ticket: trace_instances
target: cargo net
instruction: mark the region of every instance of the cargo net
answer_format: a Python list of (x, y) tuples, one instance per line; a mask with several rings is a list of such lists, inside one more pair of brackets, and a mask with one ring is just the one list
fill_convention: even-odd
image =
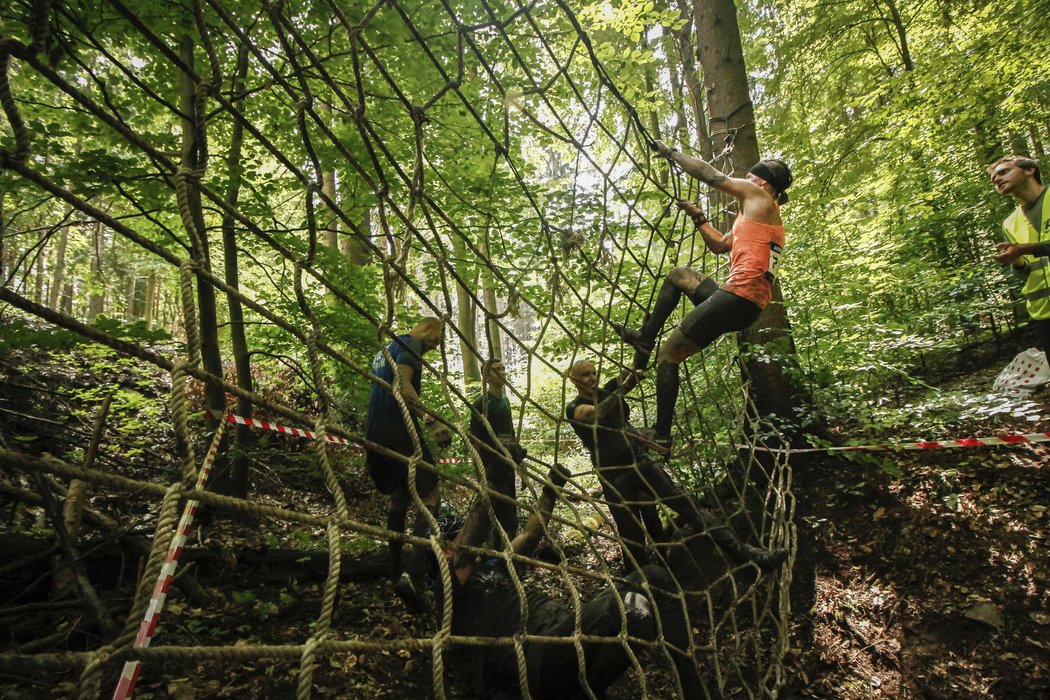
[[(223, 696), (223, 684), (204, 685), (210, 669), (229, 679), (247, 665), (267, 680), (229, 688), (292, 688), (302, 698), (322, 687), (348, 693), (381, 660), (425, 679), (424, 690), (380, 689), (380, 696), (464, 697), (496, 682), (527, 698), (554, 694), (550, 682), (594, 698), (612, 681), (623, 697), (776, 696), (788, 641), (790, 563), (768, 571), (714, 543), (718, 529), (753, 547), (794, 551), (789, 466), (766, 442), (777, 437), (755, 417), (732, 336), (684, 363), (672, 455), (664, 461), (634, 452), (687, 493), (700, 521), (647, 491), (625, 495), (646, 542), (622, 542), (609, 511), (608, 490), (564, 415), (576, 392), (566, 375), (575, 361), (590, 359), (604, 382), (631, 366), (631, 353), (609, 324), (640, 325), (661, 280), (676, 265), (719, 274), (690, 223), (669, 206), (689, 181), (649, 156), (653, 135), (630, 101), (656, 97), (617, 88), (616, 72), (662, 59), (659, 47), (617, 56), (582, 28), (612, 19), (577, 15), (565, 4), (379, 2), (368, 8), (328, 2), (122, 4), (26, 2), (9, 9), (0, 43), (0, 98), (6, 119), (3, 147), (6, 315), (24, 313), (171, 375), (170, 418), (180, 470), (150, 482), (66, 456), (2, 445), (6, 494), (18, 498), (19, 484), (80, 482), (154, 503), (140, 521), (153, 527), (131, 604), (100, 600), (83, 570), (78, 590), (100, 631), (78, 649), (56, 650), (42, 639), (0, 653), (4, 680), (43, 678), (83, 697), (127, 696), (138, 682)], [(389, 531), (379, 515), (357, 512), (368, 482), (363, 446), (417, 471), (437, 470), (446, 515), (469, 512), (458, 561), (473, 555), (473, 576), (498, 570), (506, 584), (512, 628), (493, 633), (490, 618), (504, 608), (469, 608), (470, 599), (447, 594), (404, 624), (342, 625), (352, 618), (376, 613), (354, 603), (366, 585), (398, 615), (402, 605), (381, 576), (353, 576), (358, 551), (384, 552), (391, 539), (430, 550), (436, 589), (454, 590), (446, 542), (433, 514), (422, 537)], [(268, 639), (208, 629), (208, 616), (195, 618), (191, 637), (176, 621), (186, 605), (163, 605), (170, 587), (192, 589), (176, 568), (188, 534), (200, 540), (251, 530), (306, 533), (325, 563), (323, 583), (268, 602), (271, 615), (287, 605), (309, 610), (313, 621)], [(455, 438), (424, 460), (427, 431), (413, 432), (404, 456), (363, 437), (373, 357), (425, 316), (444, 320), (445, 343), (421, 360), (422, 404)], [(64, 235), (119, 247), (134, 268), (125, 314), (172, 327), (185, 352), (172, 353), (87, 319), (98, 287), (32, 294), (31, 281)], [(515, 473), (514, 511), (531, 546), (515, 548), (496, 522), (494, 506), (509, 499), (485, 486), (482, 446), (468, 433), (481, 360), (502, 358), (517, 439), (528, 456), (497, 452)], [(226, 412), (310, 430), (315, 440), (238, 441), (251, 461), (257, 494), (235, 499), (206, 489), (212, 460), (231, 450), (220, 421), (200, 409), (216, 389), (231, 400)], [(282, 449), (307, 451), (320, 487), (307, 510), (257, 488)], [(283, 391), (265, 391), (232, 371), (229, 327), (249, 329), (240, 357), (286, 367)], [(654, 387), (648, 379), (627, 396), (638, 425), (651, 421)], [(400, 382), (388, 385), (404, 417), (411, 410)], [(74, 561), (77, 542), (62, 537), (58, 554)], [(142, 277), (160, 281), (142, 310)], [(54, 520), (59, 507), (47, 499), (34, 504)], [(199, 506), (212, 514), (205, 524), (192, 522)], [(241, 590), (229, 595), (243, 603), (260, 594)], [(641, 568), (631, 552), (644, 552), (651, 565)], [(410, 505), (423, 505), (411, 478)], [(208, 364), (220, 348), (228, 364)]]

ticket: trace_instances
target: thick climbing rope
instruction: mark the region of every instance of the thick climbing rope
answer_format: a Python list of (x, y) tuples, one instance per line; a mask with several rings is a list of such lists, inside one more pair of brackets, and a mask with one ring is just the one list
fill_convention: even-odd
[[(655, 658), (673, 667), (667, 643), (585, 634), (582, 609), (597, 588), (623, 580), (604, 552), (620, 544), (605, 501), (590, 494), (597, 477), (589, 466), (580, 466), (549, 526), (553, 531), (582, 533), (584, 565), (552, 537), (558, 564), (514, 554), (504, 539), (473, 554), (503, 558), (522, 607), (522, 628), (507, 640), (453, 634), (451, 595), (446, 597), (433, 636), (415, 639), (341, 639), (337, 627), (343, 542), (350, 533), (383, 542), (393, 537), (433, 551), (445, 591), (452, 583), (437, 534), (417, 538), (356, 520), (340, 485), (333, 459), (343, 439), (406, 463), (413, 504), (423, 507), (413, 477), (425, 464), (420, 435), (412, 434), (407, 457), (364, 439), (353, 426), (341, 424), (330, 384), (334, 366), (368, 383), (379, 382), (366, 367), (376, 348), (346, 350), (328, 312), (336, 304), (371, 329), (381, 351), (398, 334), (405, 304), (446, 320), (449, 339), (482, 360), (490, 348), (454, 318), (457, 302), (472, 305), (518, 357), (511, 392), (525, 436), (556, 440), (515, 468), (523, 483), (517, 506), (529, 513), (552, 465), (582, 459), (561, 412), (571, 389), (553, 397), (533, 383), (540, 374), (562, 376), (570, 361), (589, 356), (606, 376), (624, 369), (626, 353), (608, 328), (612, 319), (639, 319), (649, 304), (641, 299), (673, 264), (709, 265), (695, 254), (693, 230), (642, 195), (657, 193), (670, 203), (682, 188), (675, 178), (670, 193), (661, 186), (647, 147), (652, 139), (569, 4), (479, 4), (472, 9), (383, 0), (352, 16), (338, 2), (323, 2), (343, 54), (325, 55), (291, 6), (268, 2), (256, 13), (215, 0), (191, 0), (183, 10), (206, 58), (200, 73), (180, 55), (177, 38), (121, 0), (109, 0), (100, 11), (134, 40), (134, 49), (190, 78), (190, 114), (110, 44), (75, 7), (35, 2), (27, 38), (0, 37), (0, 101), (15, 147), (0, 153), (0, 163), (9, 175), (91, 219), (170, 270), (178, 282), (187, 355), (178, 362), (30, 300), (14, 286), (0, 286), (0, 300), (43, 320), (171, 373), (171, 418), (181, 473), (167, 485), (149, 484), (3, 448), (0, 458), (11, 470), (76, 478), (161, 500), (152, 548), (123, 631), (91, 651), (65, 654), (0, 654), (0, 669), (79, 668), (79, 695), (97, 698), (105, 670), (120, 663), (187, 661), (278, 659), (297, 664), (296, 695), (310, 697), (321, 660), (334, 654), (380, 650), (418, 650), (430, 653), (433, 694), (448, 697), (446, 664), (454, 646), (503, 645), (514, 655), (522, 696), (530, 697), (527, 647), (535, 642), (571, 645), (586, 694), (586, 658), (591, 644), (620, 646), (644, 697), (661, 692), (648, 663)], [(175, 534), (179, 505), (192, 498), (220, 513), (244, 513), (323, 530), (329, 564), (309, 636), (297, 644), (200, 647), (134, 643)], [(667, 467), (681, 483), (705, 486), (709, 502), (763, 545), (790, 546), (794, 539), (789, 467), (782, 452), (763, 452), (753, 439), (746, 388), (733, 379), (731, 341), (725, 340), (685, 382), (692, 415), (677, 422), (686, 446)], [(248, 400), (262, 414), (340, 440), (313, 440), (313, 463), (331, 498), (326, 514), (306, 513), (202, 492), (187, 388), (198, 380)], [(717, 688), (759, 697), (776, 694), (787, 649), (790, 571), (755, 581), (751, 567), (721, 561), (704, 585), (668, 590), (693, 612), (687, 652)], [(168, 193), (169, 216), (122, 216), (96, 196), (70, 187), (33, 156), (40, 146), (21, 114), (28, 84), (79, 111), (97, 133), (135, 154)], [(299, 347), (300, 368), (314, 405), (290, 408), (202, 369), (196, 289), (203, 285), (239, 301), (247, 312)], [(226, 123), (242, 127), (254, 156), (276, 163), (301, 192), (292, 216), (265, 222), (252, 213), (263, 200), (232, 203), (219, 193), (216, 152)], [(464, 443), (472, 474), (439, 472), (443, 486), (475, 493), (492, 521), (492, 503), (506, 497), (485, 488), (481, 450), (467, 434), (472, 394), (451, 376), (457, 355), (447, 347), (438, 361), (421, 358), (424, 382), (437, 385), (436, 417)], [(241, 248), (257, 252), (257, 266), (281, 280), (265, 290), (237, 289), (212, 272), (197, 199), (238, 227)], [(126, 77), (129, 90), (165, 114), (192, 124), (195, 162), (187, 168), (137, 122), (123, 114), (90, 70), (102, 64)], [(322, 253), (321, 235), (329, 219), (382, 265), (381, 306), (361, 297)], [(428, 145), (458, 136), (469, 129), (472, 148), (493, 153), (487, 205), (473, 204)], [(559, 638), (527, 634), (529, 580), (517, 572), (523, 563), (562, 590), (572, 614), (572, 632)], [(574, 153), (567, 218), (556, 219), (520, 144), (526, 140)], [(367, 194), (371, 226), (324, 184), (332, 161)], [(236, 95), (224, 89), (234, 48), (247, 50), (257, 84)], [(588, 176), (601, 180), (600, 245), (586, 239), (594, 223), (577, 203), (588, 196)], [(75, 58), (59, 71), (45, 53), (52, 23), (59, 24)], [(491, 308), (466, 263), (486, 268), (486, 282), (506, 297), (506, 309)], [(257, 122), (260, 100), (284, 109), (287, 119), (279, 128)], [(492, 209), (510, 189), (525, 206), (515, 222)], [(389, 386), (406, 421), (412, 420), (397, 374)], [(420, 80), (410, 81), (393, 64), (414, 60)], [(528, 240), (527, 263), (515, 262), (522, 236)], [(512, 308), (536, 320), (524, 333)], [(150, 231), (161, 231), (179, 245), (159, 244)], [(653, 505), (651, 496), (629, 495), (635, 505)], [(616, 610), (626, 631), (627, 612), (621, 599)], [(682, 695), (682, 681), (672, 669), (671, 685)], [(649, 396), (641, 390), (636, 405), (645, 411)], [(430, 32), (436, 16), (448, 34)], [(484, 241), (474, 233), (484, 219)]]

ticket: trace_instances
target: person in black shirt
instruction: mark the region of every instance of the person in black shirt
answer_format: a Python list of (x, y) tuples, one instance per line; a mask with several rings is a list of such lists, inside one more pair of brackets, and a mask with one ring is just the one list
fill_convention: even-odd
[[(470, 432), (482, 460), (487, 486), (492, 491), (513, 500), (516, 496), (516, 477), (515, 464), (520, 464), (525, 455), (525, 450), (521, 447), (515, 434), (510, 404), (505, 394), (506, 379), (504, 366), (500, 358), (486, 360), (482, 368), (483, 392), (472, 404)], [(490, 498), (498, 525), (505, 531), (508, 541), (514, 539), (518, 531), (517, 510), (513, 501), (496, 498)], [(498, 545), (502, 541), (494, 527), (493, 542)]]
[[(596, 698), (603, 698), (608, 687), (619, 678), (630, 663), (625, 640), (619, 638), (626, 620), (626, 635), (639, 639), (655, 640), (660, 632), (678, 669), (686, 698), (707, 697), (689, 649), (689, 623), (678, 585), (666, 569), (650, 564), (584, 603), (580, 615), (580, 634), (611, 638), (609, 642), (582, 641), (583, 669), (574, 643), (525, 641), (523, 646), (529, 695), (541, 700), (588, 698), (587, 688)], [(520, 634), (570, 638), (576, 633), (576, 612), (540, 591), (527, 591), (524, 607), (504, 558), (475, 556), (459, 546), (478, 547), (486, 538), (490, 527), (488, 510), (476, 499), (456, 540), (445, 554), (451, 566), (452, 635), (508, 639)], [(459, 643), (449, 657), (450, 664), (469, 677), (476, 698), (518, 698), (522, 692), (517, 655), (513, 644), (476, 644)], [(558, 488), (565, 484), (567, 474), (556, 466), (549, 474), (536, 508), (522, 532), (511, 541), (513, 553), (527, 556), (535, 550), (550, 519)], [(434, 582), (440, 625), (442, 588), (439, 576)]]
[(742, 543), (730, 528), (710, 511), (700, 507), (673, 482), (661, 466), (640, 446), (644, 441), (629, 421), (629, 407), (623, 397), (639, 382), (641, 370), (628, 370), (602, 387), (598, 387), (598, 377), (594, 363), (581, 359), (572, 365), (569, 376), (579, 395), (566, 406), (566, 416), (580, 440), (590, 453), (623, 546), (625, 568), (642, 566), (650, 560), (644, 537), (646, 530), (653, 542), (660, 543), (666, 538), (655, 509), (655, 503), (659, 502), (670, 508), (692, 526), (697, 533), (707, 532), (718, 546), (739, 561), (751, 561), (766, 571), (778, 568), (787, 558), (786, 550), (769, 550)]
[[(372, 384), (365, 429), (366, 439), (383, 449), (366, 449), (366, 466), (378, 491), (389, 496), (390, 500), (387, 516), (387, 530), (398, 533), (404, 532), (410, 495), (408, 479), (408, 459), (415, 451), (414, 435), (419, 440), (423, 462), (433, 466), (433, 456), (419, 426), (421, 416), (430, 427), (431, 437), (440, 444), (447, 444), (451, 436), (446, 426), (435, 422), (432, 414), (427, 412), (420, 401), (422, 356), (440, 346), (443, 340), (443, 324), (439, 319), (431, 317), (420, 321), (409, 334), (400, 335), (388, 344), (386, 351), (394, 359), (391, 365), (383, 351), (377, 352), (371, 366), (372, 375), (389, 385), (398, 384), (411, 419), (407, 422), (392, 391), (380, 382)], [(401, 553), (403, 543), (399, 538), (388, 541), (391, 557), (391, 569), (395, 592), (411, 608), (424, 611), (427, 606), (423, 593), (423, 578), (427, 564), (427, 548), (415, 547), (403, 568)], [(426, 508), (437, 518), (440, 498), (436, 474), (432, 469), (416, 463), (415, 487)], [(424, 512), (419, 511), (412, 531), (415, 536), (426, 537), (430, 529)]]

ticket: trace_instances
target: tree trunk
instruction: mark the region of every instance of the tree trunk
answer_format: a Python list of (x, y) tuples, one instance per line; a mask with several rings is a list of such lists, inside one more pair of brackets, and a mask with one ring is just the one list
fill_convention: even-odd
[(52, 269), (52, 277), (47, 306), (53, 310), (59, 310), (58, 306), (64, 285), (64, 281), (66, 262), (66, 256), (68, 245), (68, 225), (64, 225), (60, 230), (59, 235), (54, 263)]
[(74, 287), (73, 283), (69, 282), (64, 285), (62, 294), (60, 310), (67, 315), (72, 316), (73, 314), (73, 307)]
[(679, 69), (679, 59), (682, 57), (675, 31), (664, 26), (662, 32), (662, 49), (665, 56), (669, 71), (673, 106), (677, 123), (673, 135), (673, 141), (683, 144), (689, 141), (688, 120), (685, 109), (686, 98)]
[[(504, 360), (502, 340), (499, 325), (497, 321), (498, 307), (497, 296), (491, 267), (482, 264), (480, 274), (483, 295), (482, 299), (484, 304), (483, 312), (488, 350), (488, 358)], [(499, 160), (497, 156), (493, 161), (490, 179), (490, 188), (488, 200), (488, 209), (483, 234), (479, 243), (479, 250), (483, 260), (491, 260), (489, 244), (492, 222), (492, 211), (496, 172)]]
[[(484, 305), (483, 309), (487, 343), (489, 351), (489, 357), (503, 359), (503, 348), (499, 325), (496, 317), (498, 313), (498, 302), (493, 277), (488, 268), (484, 268), (481, 278)], [(480, 251), (485, 259), (489, 259), (488, 240), (488, 227), (486, 227), (485, 239), (480, 246)]]
[(883, 0), (890, 14), (888, 21), (890, 23), (895, 42), (904, 70), (910, 72), (914, 70), (914, 66), (908, 45), (906, 29), (895, 0)]
[[(323, 245), (333, 250), (339, 250), (339, 221), (337, 216), (326, 204), (320, 209), (324, 212), (322, 216), (323, 224)], [(332, 203), (337, 202), (337, 173), (336, 168), (322, 171), (322, 192)], [(326, 122), (330, 122), (332, 112), (330, 103), (322, 101), (318, 105), (318, 110), (321, 116)]]
[[(733, 174), (741, 177), (759, 158), (759, 152), (735, 6), (731, 0), (704, 0), (695, 3), (695, 16), (700, 59), (711, 118), (711, 134), (716, 140), (720, 133), (733, 144), (732, 156)], [(785, 372), (785, 364), (794, 362), (795, 350), (779, 284), (774, 284), (773, 299), (755, 324), (741, 334), (741, 339), (747, 344), (765, 347), (766, 353), (748, 352), (745, 366), (746, 377), (751, 383), (751, 396), (760, 417), (774, 422), (793, 434), (795, 413), (804, 400), (804, 389)]]
[(126, 303), (125, 316), (127, 321), (132, 322), (138, 318), (136, 311), (136, 298), (138, 276), (133, 265), (129, 276)]
[(38, 245), (35, 258), (34, 271), (34, 301), (39, 304), (43, 304), (45, 293), (45, 268), (44, 261), (45, 255), (47, 234), (43, 231), (38, 234)]
[[(696, 131), (696, 147), (701, 158), (709, 162), (713, 155), (710, 135), (707, 128), (708, 122), (704, 107), (703, 89), (700, 83), (696, 64), (695, 49), (692, 40), (691, 23), (687, 22), (677, 34), (677, 41), (683, 69), (683, 77), (689, 103), (693, 112)], [(683, 16), (687, 16), (691, 13), (684, 0), (679, 0), (679, 8)]]
[[(462, 335), (460, 342), (465, 382), (469, 385), (481, 382), (476, 326), (476, 305), (469, 289), (457, 281), (456, 289), (457, 319), (459, 330)], [(467, 263), (467, 250), (460, 237), (454, 236), (452, 240), (455, 259), (455, 267), (459, 277), (476, 289), (476, 271), (472, 272), (473, 266)]]
[[(240, 497), (247, 496), (249, 486), (250, 466), (248, 451), (252, 437), (250, 427), (238, 424), (234, 430), (235, 454), (229, 464), (229, 468), (217, 474), (211, 488), (217, 492)], [(229, 313), (231, 340), (238, 386), (249, 392), (253, 391), (250, 357), (245, 331), (242, 304), (236, 296), (227, 294)], [(229, 182), (226, 198), (232, 208), (236, 208), (242, 182), (243, 166), (242, 162), (243, 126), (239, 121), (233, 120), (227, 163)], [(224, 214), (222, 224), (226, 283), (233, 289), (239, 289), (238, 251), (236, 237), (236, 222), (232, 215)], [(239, 48), (237, 70), (232, 91), (234, 95), (242, 94), (247, 68), (247, 50), (243, 45)], [(249, 398), (237, 397), (237, 411), (239, 415), (250, 418), (253, 414), (253, 407)], [(332, 246), (338, 244), (333, 234)]]
[(1041, 139), (1037, 128), (1034, 124), (1030, 124), (1028, 128), (1030, 138), (1033, 148), (1033, 155), (1038, 156), (1045, 156), (1046, 152)]
[(1005, 132), (1006, 137), (1009, 147), (1009, 152), (1014, 155), (1020, 155), (1030, 157), (1029, 146), (1025, 137), (1015, 129), (1009, 128)]
[(102, 260), (104, 241), (104, 233), (101, 221), (97, 221), (94, 227), (91, 260), (90, 292), (87, 319), (90, 323), (104, 311), (104, 291), (102, 275)]
[(157, 301), (157, 274), (155, 270), (151, 270), (147, 280), (144, 308), (144, 318), (147, 328), (152, 328), (156, 317), (155, 308)]
[[(202, 362), (205, 370), (218, 377), (224, 376), (219, 346), (216, 301), (214, 289), (198, 277), (197, 284), (198, 311)], [(204, 144), (198, 142), (198, 126), (203, 131), (203, 125), (196, 124), (195, 86), (191, 76), (183, 71), (180, 75), (180, 110), (182, 114), (182, 166), (191, 171), (196, 171), (200, 164), (200, 158)], [(190, 183), (187, 190), (192, 223), (198, 234), (200, 245), (194, 254), (200, 264), (207, 270), (211, 270), (207, 233), (199, 191)], [(210, 411), (225, 412), (225, 393), (222, 387), (208, 382), (205, 386), (205, 406), (210, 410), (205, 413), (207, 427), (210, 431), (217, 426), (218, 420), (212, 416)], [(191, 37), (185, 34), (180, 37), (180, 58), (192, 71), (194, 64), (194, 44)], [(217, 463), (214, 468), (219, 472), (221, 465)]]

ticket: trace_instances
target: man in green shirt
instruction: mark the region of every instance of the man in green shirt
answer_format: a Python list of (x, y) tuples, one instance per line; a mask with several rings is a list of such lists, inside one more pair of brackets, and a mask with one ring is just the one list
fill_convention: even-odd
[(999, 193), (1012, 197), (1019, 204), (1002, 225), (1007, 242), (998, 243), (999, 253), (994, 256), (997, 261), (1012, 265), (1013, 272), (1026, 281), (1021, 292), (1026, 301), (1026, 308), (1040, 339), (1041, 348), (1050, 360), (1050, 198), (1046, 198), (1046, 186), (1042, 183), (1039, 165), (1030, 158), (1022, 156), (1008, 156), (998, 160), (987, 168), (993, 185)]
[[(482, 368), (483, 392), (472, 405), (470, 432), (476, 448), (481, 456), (490, 497), (496, 520), (506, 533), (508, 540), (513, 540), (518, 531), (517, 513), (513, 500), (516, 496), (516, 464), (520, 464), (526, 452), (519, 444), (515, 432), (509, 402), (505, 395), (506, 379), (504, 366), (500, 358), (486, 360)], [(498, 531), (494, 528), (493, 539), (496, 544), (502, 543)]]

